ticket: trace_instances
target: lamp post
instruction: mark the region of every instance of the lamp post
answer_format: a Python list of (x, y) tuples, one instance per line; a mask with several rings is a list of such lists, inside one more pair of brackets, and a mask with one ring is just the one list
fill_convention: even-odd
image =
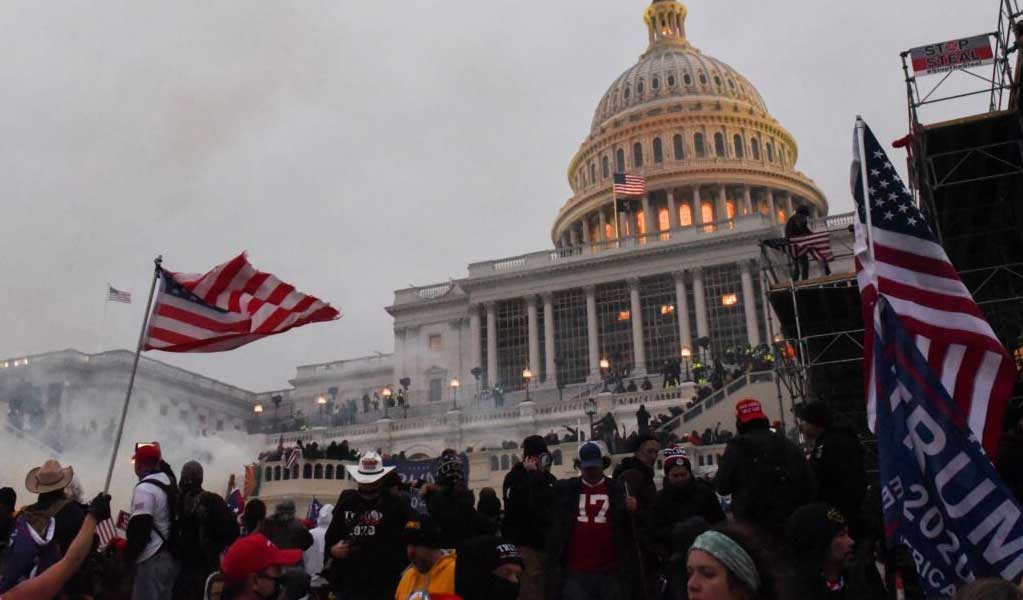
[(599, 365), (603, 382), (603, 386), (602, 393), (609, 392), (608, 383), (608, 377), (610, 368), (610, 364), (609, 359), (603, 358), (599, 361)]
[(452, 410), (457, 412), (458, 408), (457, 397), (458, 390), (460, 386), (460, 381), (456, 378), (452, 378), (449, 385), (452, 391)]
[(533, 375), (530, 369), (527, 368), (522, 371), (522, 376), (525, 383), (525, 402), (530, 402), (530, 386)]
[(317, 399), (318, 408), (321, 424), (324, 420), (324, 410), (327, 403), (327, 399), (325, 395), (320, 395)]
[(594, 437), (594, 417), (597, 412), (597, 408), (596, 401), (591, 397), (586, 400), (584, 411), (589, 420), (589, 438), (591, 441)]
[(390, 401), (392, 394), (390, 387), (385, 386), (382, 391), (381, 394), (384, 400), (384, 405), (385, 411), (384, 418), (389, 420), (389, 407)]
[(681, 349), (681, 356), (685, 369), (685, 380), (686, 382), (690, 381), (690, 362), (692, 355), (691, 349), (687, 345)]

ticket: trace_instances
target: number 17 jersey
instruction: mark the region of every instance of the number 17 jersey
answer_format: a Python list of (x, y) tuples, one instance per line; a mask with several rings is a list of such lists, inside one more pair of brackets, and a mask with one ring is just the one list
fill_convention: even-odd
[(597, 573), (604, 572), (615, 566), (617, 558), (614, 540), (613, 515), (610, 509), (609, 482), (605, 477), (599, 484), (590, 485), (580, 479), (581, 488), (578, 498), (578, 508), (568, 548), (566, 566), (567, 571), (583, 573)]

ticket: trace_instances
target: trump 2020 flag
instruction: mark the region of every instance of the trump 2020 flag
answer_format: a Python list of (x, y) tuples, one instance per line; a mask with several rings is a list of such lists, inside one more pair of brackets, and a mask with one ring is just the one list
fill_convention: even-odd
[(170, 352), (214, 352), (230, 350), (264, 337), (284, 332), (290, 329), (311, 323), (338, 319), (341, 315), (335, 308), (313, 296), (303, 293), (269, 273), (256, 271), (244, 253), (204, 274), (184, 274), (160, 269), (160, 288), (149, 323), (144, 346), (145, 350), (160, 350)]
[(957, 586), (981, 577), (998, 577), (1018, 582), (1023, 571), (1023, 518), (1020, 507), (995, 470), (971, 430), (965, 426), (966, 417), (948, 393), (885, 297), (879, 298), (874, 315), (874, 361), (877, 389), (876, 433), (878, 438), (885, 528), (890, 542), (907, 544), (928, 597), (954, 595)]

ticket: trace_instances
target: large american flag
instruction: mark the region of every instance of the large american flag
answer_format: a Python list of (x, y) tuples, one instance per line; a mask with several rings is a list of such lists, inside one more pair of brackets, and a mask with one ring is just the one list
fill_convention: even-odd
[(614, 173), (613, 194), (617, 197), (641, 196), (646, 193), (646, 181), (643, 176), (620, 173)]
[[(1014, 364), (965, 286), (896, 172), (893, 165), (866, 124), (859, 120), (857, 126), (863, 128), (863, 157), (858, 142), (854, 144), (854, 158), (852, 168), (852, 190), (856, 201), (858, 218), (855, 224), (857, 277), (864, 311), (864, 364), (869, 426), (874, 429), (877, 393), (873, 369), (874, 315), (879, 295), (884, 296), (949, 394), (966, 416), (969, 427), (991, 457), (997, 450), (1004, 415), (1016, 376)], [(868, 199), (864, 199), (862, 163), (865, 162)], [(870, 239), (873, 244), (873, 256), (868, 248)]]
[(806, 255), (817, 260), (827, 262), (831, 262), (834, 258), (830, 243), (830, 232), (825, 231), (799, 236), (794, 236), (788, 239), (789, 245), (789, 253), (793, 258), (797, 258)]
[(313, 296), (302, 293), (270, 274), (258, 271), (250, 265), (244, 253), (202, 275), (184, 274), (160, 270), (160, 288), (150, 321), (145, 342), (145, 349), (173, 352), (214, 352), (230, 350), (264, 337), (310, 323), (337, 319), (341, 314), (334, 308)]

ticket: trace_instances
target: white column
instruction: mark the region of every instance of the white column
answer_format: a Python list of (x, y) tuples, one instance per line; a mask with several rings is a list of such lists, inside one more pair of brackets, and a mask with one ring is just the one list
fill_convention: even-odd
[(557, 377), (555, 360), (556, 356), (555, 333), (555, 328), (553, 308), (553, 293), (543, 293), (544, 327), (545, 371), (545, 383), (552, 387), (556, 387), (557, 381)]
[(673, 273), (675, 285), (676, 299), (676, 313), (678, 321), (680, 339), (680, 348), (685, 347), (693, 348), (692, 341), (691, 325), (689, 320), (688, 303), (684, 273), (682, 271)]
[(745, 214), (749, 215), (753, 214), (753, 209), (751, 192), (751, 188), (748, 184), (743, 187), (743, 198)]
[(705, 294), (704, 291), (702, 269), (698, 267), (692, 270), (694, 302), (696, 321), (697, 337), (705, 337), (709, 335), (708, 326), (708, 319)]
[(647, 236), (647, 240), (657, 240), (657, 230), (655, 225), (656, 221), (652, 212), (649, 194), (643, 197), (642, 202), (644, 222), (645, 234)]
[(394, 332), (394, 347), (395, 381), (405, 376), (404, 370), (405, 370), (404, 362), (405, 352), (405, 329), (402, 327), (395, 327)]
[(776, 208), (775, 199), (773, 191), (769, 188), (767, 188), (766, 191), (767, 207), (768, 205), (770, 220), (772, 224), (777, 222)]
[(786, 217), (790, 217), (794, 214), (793, 199), (791, 193), (786, 191), (784, 192)]
[(470, 369), (478, 367), (482, 368), (481, 361), (482, 348), (481, 329), (480, 308), (479, 304), (470, 304), (469, 310), (471, 351), (470, 356)]
[(590, 216), (585, 216), (582, 221), (582, 238), (584, 246), (590, 246), (592, 242), (591, 231), (591, 227)]
[(531, 294), (527, 298), (527, 316), (528, 338), (528, 366), (534, 377), (539, 377), (539, 343), (537, 305), (536, 296)]
[(628, 281), (631, 301), (630, 312), (632, 330), (633, 352), (634, 364), (633, 373), (637, 375), (646, 375), (646, 363), (641, 306), (640, 296), (639, 281), (637, 278), (633, 278)]
[(570, 239), (567, 231), (564, 231), (560, 237), (561, 248), (566, 248), (570, 246)]
[(604, 209), (601, 207), (598, 212), (599, 214), (599, 223), (598, 240), (601, 242), (606, 242), (608, 241), (606, 233), (607, 218)]
[(496, 386), (498, 382), (497, 332), (496, 315), (496, 308), (494, 302), (488, 302), (486, 305), (487, 333), (487, 369), (488, 385), (492, 387)]
[(588, 352), (590, 375), (591, 381), (600, 381), (601, 375), (599, 363), (600, 359), (598, 336), (598, 323), (596, 310), (595, 293), (595, 288), (591, 285), (584, 288), (586, 299), (587, 322), (588, 344)]
[(571, 247), (575, 247), (579, 245), (579, 236), (578, 231), (574, 223), (569, 230), (569, 239)]
[(749, 343), (754, 347), (760, 345), (760, 335), (755, 302), (755, 298), (750, 265), (749, 261), (741, 261), (740, 266), (741, 284), (746, 325)]
[(672, 231), (680, 227), (678, 207), (674, 194), (674, 189), (669, 189), (667, 193), (667, 197), (669, 216), (669, 226)]
[(719, 187), (718, 195), (716, 203), (717, 205), (715, 219), (718, 222), (722, 222), (728, 219), (727, 207), (726, 186), (722, 183)]

